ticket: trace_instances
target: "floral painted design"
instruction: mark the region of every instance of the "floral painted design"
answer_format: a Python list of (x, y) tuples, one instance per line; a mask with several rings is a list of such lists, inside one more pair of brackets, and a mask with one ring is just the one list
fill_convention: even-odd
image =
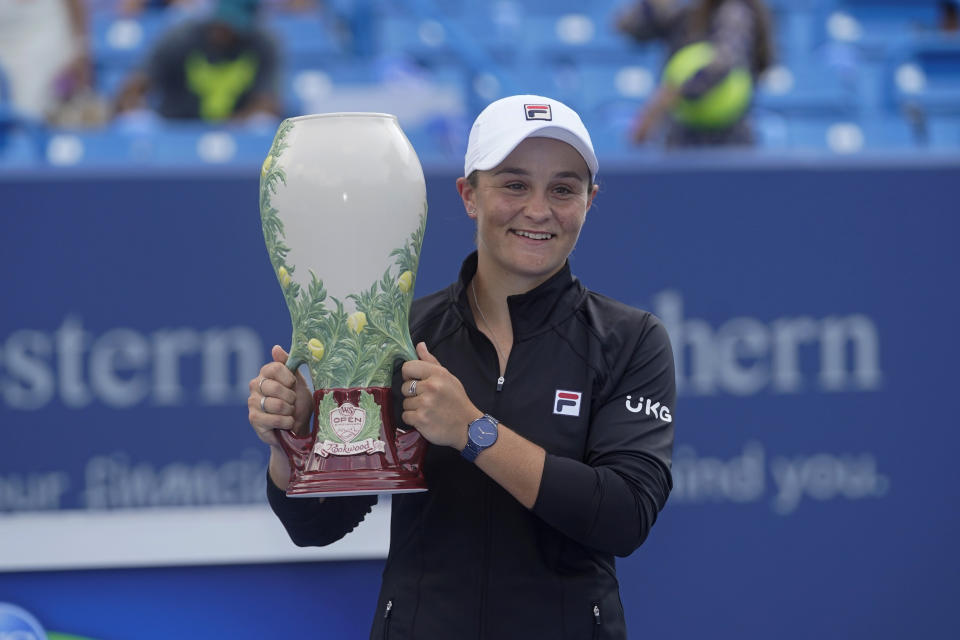
[(260, 200), (261, 219), (267, 251), (290, 312), (293, 332), (288, 366), (292, 369), (307, 362), (315, 388), (337, 388), (390, 386), (394, 361), (398, 358), (408, 360), (417, 358), (409, 333), (408, 315), (413, 296), (414, 284), (426, 223), (427, 205), (424, 201), (418, 227), (403, 245), (389, 253), (395, 263), (385, 271), (381, 279), (372, 283), (369, 288), (347, 296), (357, 310), (348, 314), (342, 300), (327, 295), (322, 279), (311, 271), (309, 285), (305, 287), (293, 280), (296, 266), (286, 262), (290, 249), (285, 243), (284, 224), (270, 200), (281, 184), (286, 185), (286, 177), (280, 157), (287, 148), (286, 138), (294, 124), (287, 120), (281, 124), (261, 171)]

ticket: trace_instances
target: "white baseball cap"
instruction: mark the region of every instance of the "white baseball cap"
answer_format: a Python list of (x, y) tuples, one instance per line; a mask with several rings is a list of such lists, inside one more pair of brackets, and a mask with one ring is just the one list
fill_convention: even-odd
[(566, 105), (554, 99), (536, 95), (515, 95), (497, 100), (489, 105), (478, 115), (471, 128), (465, 157), (464, 176), (468, 176), (475, 170), (488, 170), (497, 166), (527, 137), (543, 137), (556, 139), (568, 143), (578, 151), (585, 161), (594, 180), (598, 172), (598, 163), (589, 134), (578, 114)]

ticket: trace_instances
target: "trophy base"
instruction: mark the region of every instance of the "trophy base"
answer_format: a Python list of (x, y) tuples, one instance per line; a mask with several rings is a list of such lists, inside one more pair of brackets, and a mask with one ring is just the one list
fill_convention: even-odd
[[(286, 430), (278, 430), (277, 434), (291, 464), (291, 477), (285, 494), (291, 497), (345, 496), (418, 492), (428, 490), (421, 466), (427, 443), (415, 430), (405, 430), (395, 427), (390, 388), (385, 387), (319, 389), (314, 392), (314, 421), (312, 434), (298, 436)], [(347, 434), (347, 438), (338, 442), (334, 439), (341, 436), (329, 427), (335, 418), (358, 421), (362, 430), (370, 411), (379, 423), (379, 438), (370, 433), (356, 441), (357, 431)], [(320, 422), (320, 403), (328, 395), (335, 399), (337, 408), (323, 415), (327, 422), (322, 430)], [(366, 409), (358, 408), (372, 398), (374, 404)]]
[(354, 470), (352, 471), (328, 471), (316, 474), (311, 477), (304, 477), (291, 481), (286, 490), (286, 495), (290, 497), (341, 497), (362, 495), (411, 493), (428, 491), (421, 474), (414, 475), (381, 470), (364, 471)]

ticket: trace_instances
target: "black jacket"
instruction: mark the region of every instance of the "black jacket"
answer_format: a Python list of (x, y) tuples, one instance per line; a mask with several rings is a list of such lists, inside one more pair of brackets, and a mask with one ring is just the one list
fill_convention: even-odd
[[(477, 266), (475, 253), (465, 261), (458, 283), (415, 302), (410, 310), (413, 342), (425, 341), (432, 354), (461, 381), (475, 405), (547, 451), (541, 486), (533, 510), (526, 509), (495, 482), (449, 447), (428, 447), (424, 466), (429, 492), (393, 496), (390, 549), (370, 638), (465, 639), (542, 639), (626, 638), (613, 555), (627, 556), (643, 542), (669, 495), (675, 389), (673, 355), (665, 329), (656, 317), (585, 289), (566, 267), (533, 291), (507, 299), (515, 336), (501, 391), (497, 391), (498, 359), (492, 343), (476, 328), (465, 293)], [(377, 498), (359, 497), (325, 500), (288, 499), (272, 484), (267, 488), (271, 504), (297, 545), (323, 545), (340, 538), (360, 522)]]

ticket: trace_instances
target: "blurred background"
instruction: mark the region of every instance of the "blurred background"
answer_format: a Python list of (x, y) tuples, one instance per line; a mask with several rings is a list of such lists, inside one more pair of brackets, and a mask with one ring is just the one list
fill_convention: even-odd
[(507, 94), (532, 93), (558, 98), (582, 113), (600, 158), (600, 192), (571, 262), (575, 273), (591, 288), (656, 313), (667, 325), (675, 349), (679, 389), (673, 494), (645, 546), (618, 564), (630, 638), (960, 638), (954, 604), (960, 592), (960, 478), (952, 451), (960, 442), (950, 400), (957, 378), (957, 187), (960, 182), (960, 33), (954, 0), (576, 1), (448, 0), (0, 0), (0, 200), (5, 228), (0, 334), (0, 632), (102, 640), (179, 637), (367, 637), (388, 542), (389, 500), (385, 498), (357, 531), (324, 550), (295, 548), (269, 510), (263, 494), (267, 453), (246, 422), (247, 383), (269, 357), (270, 345), (290, 343), (290, 318), (265, 251), (258, 209), (259, 170), (281, 119), (314, 112), (369, 111), (395, 113), (425, 168), (430, 213), (415, 291), (421, 296), (449, 284), (474, 240), (455, 189), (470, 123), (484, 105)]

